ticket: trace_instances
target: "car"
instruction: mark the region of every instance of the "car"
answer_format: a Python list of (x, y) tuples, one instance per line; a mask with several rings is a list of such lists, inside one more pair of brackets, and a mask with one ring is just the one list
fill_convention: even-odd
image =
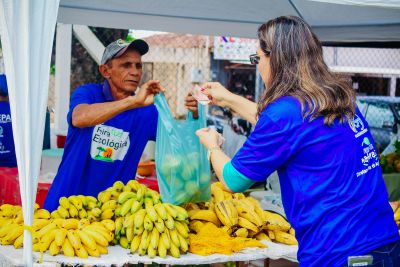
[(393, 134), (397, 134), (398, 130), (398, 124), (400, 124), (400, 97), (378, 96), (357, 96), (357, 104), (361, 112), (365, 118), (368, 124), (376, 145), (379, 152), (383, 151), (389, 144)]

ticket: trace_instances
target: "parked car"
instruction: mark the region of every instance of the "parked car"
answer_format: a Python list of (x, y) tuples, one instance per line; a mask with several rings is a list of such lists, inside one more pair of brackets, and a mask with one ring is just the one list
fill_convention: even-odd
[(390, 142), (391, 134), (397, 134), (398, 128), (398, 124), (400, 124), (400, 97), (378, 96), (357, 96), (357, 104), (361, 112), (364, 116), (369, 126), (372, 135), (374, 139), (377, 146), (378, 151), (381, 152)]

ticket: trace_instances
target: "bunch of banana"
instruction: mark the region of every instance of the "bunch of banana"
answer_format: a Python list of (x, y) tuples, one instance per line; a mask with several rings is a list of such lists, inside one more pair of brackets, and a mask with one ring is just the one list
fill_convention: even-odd
[(192, 231), (197, 233), (204, 227), (206, 222), (210, 222), (221, 228), (233, 237), (247, 237), (254, 238), (258, 240), (263, 240), (274, 241), (286, 244), (295, 245), (297, 242), (294, 236), (294, 231), (284, 217), (278, 214), (262, 210), (259, 202), (255, 199), (251, 197), (247, 197), (241, 193), (233, 193), (226, 191), (224, 186), (218, 182), (211, 185), (212, 198), (210, 202), (194, 204), (190, 202), (184, 206), (188, 211), (191, 221), (189, 226)]
[(67, 219), (70, 218), (82, 219), (87, 218), (92, 219), (90, 220), (94, 221), (98, 219), (91, 213), (97, 214), (98, 206), (98, 202), (96, 198), (92, 196), (73, 195), (68, 197), (61, 197), (59, 200), (59, 204), (58, 208), (51, 213), (51, 217), (56, 219), (57, 218)]

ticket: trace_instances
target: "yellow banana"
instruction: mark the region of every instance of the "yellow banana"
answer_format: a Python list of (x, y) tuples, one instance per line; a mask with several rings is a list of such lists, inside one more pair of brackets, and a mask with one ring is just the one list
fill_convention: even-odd
[(61, 218), (60, 213), (59, 215), (58, 210), (53, 210), (55, 211), (51, 212), (51, 217), (56, 219), (57, 218)]
[(173, 244), (177, 247), (179, 248), (180, 247), (180, 243), (177, 230), (175, 229), (173, 230), (169, 230), (170, 239), (172, 242), (171, 241), (171, 246), (170, 250), (171, 249)]
[(100, 257), (100, 253), (101, 255), (100, 250), (99, 252), (97, 245), (95, 249), (90, 249), (89, 247), (85, 246), (84, 247), (87, 252), (89, 256), (96, 257)]
[(167, 250), (166, 245), (165, 245), (163, 240), (161, 239), (159, 240), (158, 249), (158, 255), (162, 258), (166, 258), (167, 254)]
[(123, 190), (124, 186), (124, 185), (121, 181), (118, 181), (114, 182), (114, 183), (112, 187), (117, 191), (121, 192)]
[(239, 216), (245, 218), (256, 225), (257, 227), (261, 227), (263, 225), (263, 221), (262, 220), (258, 215), (257, 213), (252, 210), (252, 208), (246, 207), (242, 205), (236, 205), (237, 212)]
[(32, 228), (35, 232), (36, 231), (42, 228), (50, 223), (50, 220), (46, 219), (34, 219), (33, 221)]
[(98, 245), (97, 248), (101, 255), (102, 254), (108, 254), (108, 250), (106, 246), (102, 246)]
[(168, 229), (172, 229), (171, 230), (175, 228), (175, 222), (171, 215), (167, 214), (167, 220), (165, 220), (165, 225)]
[(91, 212), (94, 217), (100, 217), (100, 216), (102, 212), (102, 210), (100, 208), (96, 207), (92, 209)]
[[(120, 232), (123, 226), (123, 224), (124, 218), (122, 217), (118, 217), (115, 221), (115, 235), (118, 235)], [(131, 215), (132, 217), (134, 216), (132, 215)], [(132, 224), (133, 226), (133, 223)]]
[(4, 237), (5, 236), (13, 229), (17, 226), (19, 225), (15, 224), (9, 224), (7, 225), (6, 225), (1, 228), (0, 229), (0, 238)]
[(69, 218), (69, 214), (68, 209), (67, 211), (64, 207), (60, 206), (57, 209), (57, 211), (61, 218), (65, 219)]
[(77, 218), (79, 217), (79, 213), (77, 209), (74, 205), (70, 205), (70, 207), (68, 211), (69, 211), (69, 214), (71, 218)]
[(286, 244), (291, 245), (298, 245), (298, 243), (295, 237), (292, 235), (288, 233), (280, 231), (274, 231), (275, 237), (275, 241)]
[(103, 210), (101, 216), (101, 220), (111, 219), (114, 215), (114, 210), (110, 208), (111, 209), (107, 209)]
[(67, 235), (67, 237), (71, 244), (74, 248), (74, 249), (78, 249), (82, 247), (82, 244), (80, 239), (78, 235), (75, 230), (68, 230)]
[(62, 229), (55, 229), (55, 237), (54, 241), (56, 245), (60, 247), (63, 244), (67, 234), (67, 231), (68, 230), (60, 228)]
[[(129, 199), (124, 202), (123, 203), (121, 209), (119, 213), (120, 216), (124, 216), (131, 210), (132, 204), (133, 204), (135, 200), (134, 198), (131, 198)], [(135, 193), (129, 192), (130, 193), (134, 194)], [(128, 192), (123, 192), (126, 193)]]
[(179, 247), (175, 245), (173, 241), (169, 250), (169, 251), (171, 255), (172, 256), (176, 258), (180, 258), (180, 254)]
[(38, 219), (50, 219), (51, 215), (50, 212), (44, 209), (38, 209), (34, 214), (34, 220), (35, 218)]
[(157, 203), (159, 204), (154, 205), (154, 207), (157, 213), (162, 219), (166, 221), (168, 218), (168, 214), (166, 208), (161, 203)]
[(165, 248), (165, 249), (169, 249), (170, 247), (170, 242), (169, 233), (167, 233), (167, 229), (165, 232), (160, 235), (160, 239), (159, 244), (161, 243), (161, 239), (163, 244)]
[(164, 203), (162, 204), (166, 209), (168, 214), (172, 216), (172, 218), (177, 219), (178, 215), (178, 211), (172, 207), (173, 206), (168, 203)]
[(98, 200), (102, 203), (104, 204), (105, 203), (109, 201), (111, 197), (111, 192), (109, 191), (103, 191), (99, 193), (98, 196)]
[(101, 222), (105, 227), (106, 229), (110, 231), (114, 231), (115, 229), (115, 223), (114, 221), (110, 219), (105, 219), (107, 220), (102, 220)]
[(155, 249), (151, 246), (149, 246), (147, 250), (147, 254), (149, 258), (155, 258), (157, 254), (157, 250)]
[(255, 232), (259, 232), (259, 230), (256, 225), (246, 219), (242, 217), (238, 217), (238, 225), (242, 227), (252, 231)]
[(90, 223), (89, 219), (87, 219), (83, 218), (85, 219), (80, 219), (78, 225), (78, 229), (82, 229), (89, 225), (90, 225)]
[(55, 222), (52, 222), (48, 224), (42, 228), (38, 231), (36, 233), (37, 238), (39, 238), (39, 239), (43, 236), (48, 232), (52, 230), (57, 228), (57, 226)]
[(147, 248), (149, 244), (150, 241), (149, 234), (145, 229), (141, 237), (141, 241), (138, 250), (139, 255), (142, 256), (146, 254)]
[(159, 245), (160, 234), (156, 228), (155, 228), (151, 231), (150, 238), (150, 243), (149, 247), (151, 247), (156, 251), (157, 251), (158, 243)]
[(74, 257), (75, 254), (74, 249), (71, 244), (69, 240), (68, 239), (67, 237), (64, 241), (64, 243), (62, 245), (62, 250), (64, 255), (68, 257)]
[(191, 220), (189, 226), (190, 230), (191, 230), (197, 233), (201, 230), (200, 229), (204, 227), (204, 223), (198, 220)]
[(188, 231), (187, 226), (182, 223), (178, 221), (175, 222), (175, 227), (179, 234), (185, 238), (185, 239), (188, 238)]
[(138, 189), (137, 190), (136, 194), (137, 196), (137, 200), (141, 201), (140, 200), (144, 197), (146, 191), (146, 187), (145, 187), (141, 185), (140, 185)]
[(97, 249), (96, 248), (96, 243), (95, 239), (90, 236), (90, 235), (85, 232), (81, 230), (77, 230), (77, 232), (78, 236), (82, 243), (84, 245), (90, 249), (93, 250)]
[(68, 199), (72, 205), (76, 207), (77, 210), (81, 210), (83, 207), (82, 198), (77, 196), (70, 196)]
[(130, 252), (133, 254), (134, 253), (138, 250), (141, 240), (141, 235), (136, 235), (131, 242)]
[(125, 191), (121, 193), (118, 198), (118, 203), (122, 204), (126, 202), (128, 200), (134, 198), (136, 198), (136, 194), (133, 192), (129, 191)]
[(264, 240), (271, 241), (271, 239), (263, 232), (261, 232), (259, 233), (254, 237), (258, 240)]
[(84, 258), (84, 259), (88, 258), (88, 254), (86, 250), (82, 245), (81, 247), (77, 248), (75, 248), (75, 251), (76, 255), (80, 258)]
[(134, 226), (135, 228), (139, 228), (143, 225), (145, 214), (146, 216), (146, 210), (144, 209), (137, 211), (134, 216)]
[(215, 183), (211, 184), (211, 191), (214, 202), (218, 203), (219, 202), (223, 201), (225, 199), (224, 195), (224, 191), (219, 187), (218, 183)]
[(24, 238), (24, 234), (22, 234), (17, 238), (16, 238), (13, 245), (15, 246), (13, 247), (17, 249), (22, 247), (23, 245)]
[(52, 242), (54, 241), (55, 237), (56, 229), (53, 229), (45, 234), (40, 240), (39, 245), (40, 243), (40, 250), (41, 252), (45, 252), (49, 247)]
[(89, 207), (89, 203), (94, 202), (92, 203), (97, 203), (97, 199), (95, 197), (91, 196), (85, 196), (86, 200), (86, 201), (88, 204)]
[(68, 199), (68, 198), (65, 197), (61, 197), (59, 200), (59, 202), (60, 206), (65, 207), (63, 208), (67, 210), (69, 209), (71, 205)]
[(88, 214), (86, 210), (84, 209), (83, 209), (79, 211), (79, 215), (78, 215), (80, 219), (84, 219), (88, 217)]
[(178, 213), (176, 219), (176, 220), (183, 221), (189, 218), (188, 212), (183, 208), (179, 206), (173, 206), (171, 207), (175, 209), (175, 211), (176, 209)]
[(20, 225), (13, 228), (8, 232), (6, 236), (2, 238), (2, 244), (5, 245), (9, 245), (13, 244), (16, 239), (20, 236), (23, 235), (24, 230), (23, 226), (20, 226)]
[(186, 253), (189, 249), (188, 241), (186, 241), (186, 240), (183, 236), (182, 237), (179, 233), (178, 236), (180, 244), (180, 250), (184, 253)]
[(126, 237), (130, 243), (132, 241), (134, 234), (134, 230), (133, 226), (125, 229), (127, 230), (125, 231)]
[(142, 202), (140, 201), (134, 200), (131, 206), (130, 212), (132, 213), (130, 214), (135, 214), (138, 210), (142, 208)]
[(279, 214), (267, 211), (264, 211), (264, 219), (267, 223), (265, 227), (266, 227), (266, 229), (275, 231), (279, 231), (288, 232), (291, 227), (289, 223), (287, 222), (285, 218), (280, 215)]
[(214, 211), (210, 210), (195, 210), (191, 211), (190, 219), (193, 220), (201, 220), (210, 222), (214, 224), (219, 227), (221, 224), (221, 223)]
[(62, 226), (64, 228), (69, 230), (70, 229), (78, 229), (79, 222), (80, 222), (79, 220), (74, 218), (72, 218), (64, 220), (64, 222)]
[(148, 214), (146, 214), (144, 218), (144, 220), (143, 225), (145, 230), (149, 231), (149, 232), (153, 230), (153, 222), (150, 218)]
[(154, 223), (155, 228), (160, 232), (158, 233), (163, 233), (165, 231), (165, 227), (164, 222), (161, 218), (157, 216), (157, 220)]
[(130, 180), (129, 182), (128, 180), (127, 186), (128, 186), (135, 192), (137, 191), (140, 185), (136, 180)]
[(82, 230), (84, 232), (89, 236), (95, 240), (97, 244), (104, 247), (108, 246), (109, 241), (106, 238), (103, 234), (99, 232), (89, 228), (86, 228)]
[(102, 204), (104, 205), (101, 206), (101, 210), (104, 211), (108, 209), (115, 210), (117, 207), (117, 201), (115, 200), (110, 200), (108, 201)]
[(225, 207), (224, 202), (220, 202), (215, 204), (215, 212), (220, 222), (224, 225), (230, 227), (234, 226), (230, 217), (229, 216), (229, 212), (227, 208)]
[(56, 244), (55, 241), (52, 241), (49, 247), (49, 253), (52, 257), (53, 256), (57, 255), (60, 251), (60, 249), (61, 247)]
[(127, 238), (128, 237), (122, 236), (119, 241), (120, 246), (126, 249), (129, 248), (129, 242)]
[(248, 230), (245, 228), (240, 228), (234, 232), (234, 236), (239, 237), (247, 237), (248, 235)]

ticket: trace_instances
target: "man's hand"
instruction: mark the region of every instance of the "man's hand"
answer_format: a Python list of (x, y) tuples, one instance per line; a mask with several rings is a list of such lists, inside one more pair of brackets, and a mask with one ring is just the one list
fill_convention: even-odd
[(165, 92), (165, 89), (160, 85), (159, 81), (151, 80), (141, 86), (138, 93), (134, 96), (136, 106), (139, 107), (146, 106), (150, 105), (154, 103), (154, 95), (160, 92)]
[(198, 103), (196, 99), (192, 96), (190, 92), (189, 92), (185, 99), (185, 105), (188, 110), (192, 111), (193, 117), (193, 118), (197, 119), (198, 117)]

